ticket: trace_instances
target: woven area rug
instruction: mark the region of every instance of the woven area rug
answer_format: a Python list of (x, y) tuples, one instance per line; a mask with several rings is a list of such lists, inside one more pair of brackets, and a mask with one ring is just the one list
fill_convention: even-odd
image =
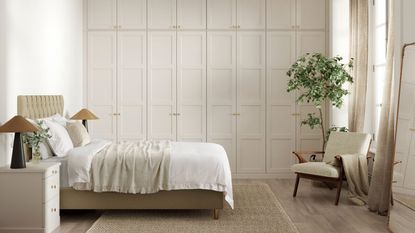
[(235, 209), (231, 210), (228, 206), (220, 211), (219, 220), (213, 220), (211, 210), (154, 210), (132, 211), (109, 211), (104, 213), (93, 225), (88, 231), (88, 233), (114, 233), (118, 232), (127, 233), (137, 232), (154, 233), (158, 232), (181, 233), (251, 233), (298, 233), (298, 231), (271, 190), (269, 186), (265, 184), (246, 184), (242, 185), (234, 185), (234, 193)]

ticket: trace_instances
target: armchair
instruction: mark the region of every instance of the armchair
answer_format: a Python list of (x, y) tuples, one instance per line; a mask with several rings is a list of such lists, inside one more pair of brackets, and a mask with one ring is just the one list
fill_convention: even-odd
[[(335, 205), (338, 205), (344, 176), (344, 172), (341, 155), (346, 154), (363, 154), (367, 156), (371, 142), (371, 138), (370, 134), (346, 132), (332, 132), (328, 141), (325, 152), (318, 151), (312, 152), (292, 152), (298, 158), (299, 163), (292, 166), (291, 169), (297, 174), (293, 196), (296, 197), (300, 179), (303, 178), (335, 183), (337, 184), (337, 191)], [(319, 154), (323, 155), (323, 162), (310, 162), (306, 159), (305, 155), (312, 155), (315, 154)]]

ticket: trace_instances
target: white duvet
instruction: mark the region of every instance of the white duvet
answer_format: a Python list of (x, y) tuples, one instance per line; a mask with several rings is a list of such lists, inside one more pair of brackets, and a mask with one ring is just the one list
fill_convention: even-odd
[[(168, 182), (166, 190), (203, 189), (217, 191), (225, 193), (225, 199), (233, 209), (233, 204), (232, 181), (230, 168), (226, 152), (223, 147), (217, 144), (209, 143), (179, 142), (171, 142), (171, 149)], [(91, 190), (91, 172), (92, 162), (94, 158), (100, 151), (109, 146), (112, 142), (104, 140), (95, 140), (86, 146), (75, 148), (68, 153), (68, 172), (69, 186), (79, 190)]]

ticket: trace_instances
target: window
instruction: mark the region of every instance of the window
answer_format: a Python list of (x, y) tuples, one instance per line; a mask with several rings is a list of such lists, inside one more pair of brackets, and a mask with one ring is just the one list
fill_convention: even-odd
[(371, 54), (370, 52), (372, 67), (371, 75), (369, 72), (369, 80), (368, 84), (369, 110), (373, 114), (370, 117), (371, 126), (370, 127), (376, 141), (379, 124), (382, 102), (384, 84), (385, 76), (386, 58), (387, 36), (387, 0), (372, 0), (371, 23)]

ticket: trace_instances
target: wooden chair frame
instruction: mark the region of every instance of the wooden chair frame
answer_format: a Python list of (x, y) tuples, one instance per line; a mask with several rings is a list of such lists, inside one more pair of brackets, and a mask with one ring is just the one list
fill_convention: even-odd
[[(335, 205), (338, 205), (342, 187), (343, 181), (344, 180), (346, 179), (344, 175), (344, 170), (341, 156), (336, 154), (335, 159), (339, 165), (340, 170), (338, 178), (334, 178), (330, 177), (314, 175), (303, 173), (296, 172), (297, 175), (293, 195), (293, 197), (296, 197), (300, 178), (310, 179), (314, 180), (318, 180), (324, 182), (336, 183), (337, 192), (336, 194)], [(325, 152), (323, 151), (300, 152), (295, 152), (294, 150), (293, 154), (298, 158), (300, 164), (301, 163), (305, 163), (310, 162), (303, 156), (308, 155), (316, 155), (320, 154), (324, 157)], [(371, 159), (371, 158), (367, 153), (367, 160)]]

